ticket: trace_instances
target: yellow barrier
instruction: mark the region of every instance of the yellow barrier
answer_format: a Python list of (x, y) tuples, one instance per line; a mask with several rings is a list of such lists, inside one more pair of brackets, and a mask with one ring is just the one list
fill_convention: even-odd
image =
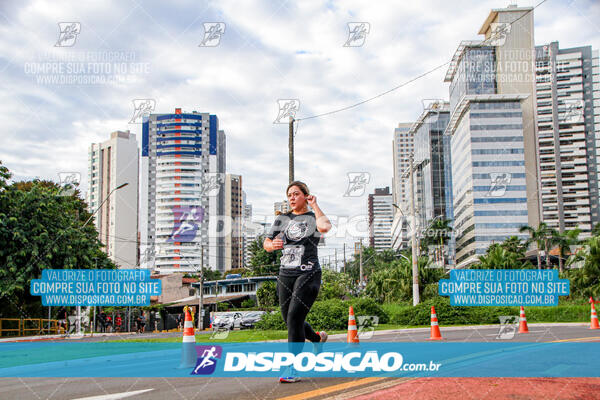
[[(59, 334), (58, 320), (52, 319), (35, 319), (27, 318), (29, 319), (9, 318), (0, 318), (0, 336), (17, 336), (52, 334)], [(6, 328), (7, 324), (12, 322), (14, 327)], [(15, 329), (14, 325), (15, 320), (17, 323)], [(8, 335), (4, 334), (8, 332)]]

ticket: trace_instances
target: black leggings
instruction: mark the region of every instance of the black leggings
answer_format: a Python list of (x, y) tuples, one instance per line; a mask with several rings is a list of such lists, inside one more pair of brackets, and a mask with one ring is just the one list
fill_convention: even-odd
[(320, 337), (305, 320), (305, 319), (317, 296), (320, 288), (321, 280), (321, 269), (314, 271), (306, 272), (301, 275), (296, 277), (285, 276), (279, 275), (277, 283), (277, 287), (282, 316), (288, 328), (288, 342), (300, 342), (304, 343), (306, 338), (312, 342), (320, 342)]

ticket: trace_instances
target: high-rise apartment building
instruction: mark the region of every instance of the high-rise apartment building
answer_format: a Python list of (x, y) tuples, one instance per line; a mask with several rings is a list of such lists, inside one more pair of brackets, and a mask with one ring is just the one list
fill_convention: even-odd
[(402, 249), (406, 247), (406, 240), (408, 229), (408, 224), (402, 213), (406, 214), (405, 210), (400, 211), (402, 204), (406, 202), (407, 197), (403, 180), (402, 175), (408, 169), (410, 156), (413, 151), (413, 136), (409, 132), (414, 123), (399, 123), (397, 128), (394, 129), (394, 136), (392, 144), (393, 154), (393, 177), (392, 182), (393, 204), (393, 212), (394, 214), (391, 228), (392, 248), (396, 250)]
[(490, 244), (501, 241), (512, 235), (526, 237), (518, 231), (522, 225), (538, 226), (540, 221), (536, 128), (535, 119), (535, 87), (533, 21), (533, 8), (510, 7), (492, 10), (478, 33), (485, 36), (484, 40), (462, 42), (455, 53), (445, 79), (450, 85), (450, 120), (446, 131), (451, 137), (454, 228), (456, 235), (456, 266), (462, 269), (478, 261), (478, 256), (484, 253)]
[(375, 188), (374, 194), (369, 194), (368, 199), (369, 234), (369, 245), (377, 250), (382, 250), (391, 248), (391, 231), (393, 216), (392, 195), (388, 187), (384, 188)]
[(243, 243), (243, 234), (242, 230), (243, 224), (243, 211), (242, 204), (243, 200), (242, 187), (242, 178), (240, 175), (226, 174), (225, 186), (226, 212), (227, 219), (226, 223), (232, 224), (228, 233), (225, 237), (225, 270), (236, 268), (242, 268), (244, 260)]
[(590, 237), (592, 227), (600, 222), (598, 169), (600, 153), (600, 82), (598, 59), (598, 51), (589, 46), (561, 49), (557, 41), (536, 48), (537, 116), (541, 181), (542, 218), (549, 226), (562, 232), (577, 228), (581, 229), (581, 238)]
[[(138, 235), (138, 174), (139, 152), (135, 135), (127, 131), (111, 132), (110, 139), (101, 143), (93, 143), (89, 148), (88, 169), (89, 187), (87, 198), (90, 213), (94, 212), (102, 205), (95, 215), (94, 223), (99, 234), (99, 239), (104, 245), (109, 258), (120, 267), (127, 268), (134, 268), (138, 266)], [(115, 190), (119, 186), (126, 183), (125, 187)]]
[(282, 213), (286, 213), (291, 210), (287, 201), (283, 201), (279, 202), (275, 202), (274, 205), (274, 213), (277, 214), (278, 212)]
[(199, 272), (201, 267), (225, 272), (225, 237), (227, 233), (225, 222), (225, 192), (223, 188), (225, 180), (225, 133), (220, 129), (217, 116), (206, 113), (183, 112), (178, 107), (173, 114), (151, 114), (142, 123), (142, 135), (140, 227), (142, 267), (151, 268), (161, 273), (184, 272)]

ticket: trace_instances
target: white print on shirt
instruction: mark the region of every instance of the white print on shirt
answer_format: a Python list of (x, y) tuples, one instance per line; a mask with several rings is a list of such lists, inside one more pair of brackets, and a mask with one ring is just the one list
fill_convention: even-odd
[(281, 265), (287, 267), (299, 267), (301, 264), (302, 255), (304, 254), (304, 246), (288, 246), (283, 249), (281, 258), (280, 259)]
[(288, 225), (286, 229), (286, 235), (289, 240), (293, 241), (297, 241), (303, 239), (307, 235), (309, 226), (307, 221), (302, 221), (298, 222), (295, 220), (291, 220)]

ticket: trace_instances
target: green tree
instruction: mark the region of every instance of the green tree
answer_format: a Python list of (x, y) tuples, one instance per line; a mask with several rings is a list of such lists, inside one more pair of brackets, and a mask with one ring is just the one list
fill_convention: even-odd
[(322, 269), (322, 282), (317, 300), (340, 299), (351, 294), (354, 287), (351, 276), (346, 273), (337, 272), (327, 269)]
[(10, 172), (7, 167), (3, 166), (1, 160), (0, 163), (0, 191), (8, 186), (8, 181), (11, 177), (12, 176)]
[(277, 250), (272, 252), (268, 252), (263, 248), (264, 236), (261, 235), (254, 241), (250, 243), (249, 248), (251, 256), (250, 257), (250, 261), (248, 267), (251, 271), (251, 275), (255, 276), (272, 275), (276, 275), (279, 270), (279, 265), (281, 253), (281, 250)]
[(429, 225), (427, 229), (423, 233), (423, 235), (420, 241), (420, 246), (421, 252), (426, 252), (430, 246), (440, 246), (446, 245), (449, 241), (451, 237), (452, 228), (451, 227), (451, 220), (438, 218), (433, 220)]
[[(44, 315), (39, 296), (29, 296), (29, 286), (32, 279), (41, 279), (41, 271), (45, 269), (71, 269), (116, 268), (103, 251), (97, 232), (92, 222), (83, 226), (90, 216), (86, 204), (80, 197), (79, 189), (69, 196), (61, 195), (61, 187), (53, 182), (35, 180), (28, 182), (19, 182), (4, 186), (0, 193), (0, 293), (2, 298), (0, 312), (0, 317), (31, 317)], [(6, 176), (11, 173), (3, 169), (0, 181), (6, 184)]]
[[(366, 295), (382, 303), (388, 303), (402, 301), (408, 301), (412, 299), (412, 263), (411, 258), (403, 259), (396, 259), (385, 268), (378, 269), (371, 274), (369, 278), (365, 289)], [(428, 262), (427, 256), (418, 258), (419, 282), (419, 291), (421, 296), (429, 285), (435, 285), (445, 274), (443, 269), (435, 268), (427, 268)]]
[(600, 236), (593, 236), (587, 240), (583, 256), (585, 257), (583, 267), (579, 269), (570, 270), (567, 275), (571, 281), (571, 296), (584, 298), (593, 297), (596, 299), (600, 296)]
[(496, 243), (489, 246), (485, 255), (479, 256), (479, 261), (480, 262), (471, 267), (474, 269), (521, 269), (533, 267), (528, 260), (523, 260), (523, 257), (520, 253), (509, 251), (501, 244)]
[(546, 266), (549, 267), (549, 250), (550, 240), (552, 236), (551, 231), (545, 222), (539, 224), (537, 229), (530, 226), (523, 226), (520, 228), (520, 232), (526, 232), (531, 236), (527, 241), (528, 244), (532, 243), (536, 243), (537, 253), (537, 263), (538, 269), (541, 269), (541, 263), (540, 250), (543, 249), (545, 250), (546, 258)]
[(513, 253), (517, 255), (521, 258), (525, 258), (526, 253), (528, 245), (527, 243), (517, 236), (510, 236), (501, 243), (500, 242), (500, 246), (507, 251)]
[(257, 290), (256, 294), (258, 303), (260, 307), (270, 307), (274, 306), (278, 304), (278, 296), (277, 292), (276, 283), (272, 281), (267, 281), (262, 284)]

